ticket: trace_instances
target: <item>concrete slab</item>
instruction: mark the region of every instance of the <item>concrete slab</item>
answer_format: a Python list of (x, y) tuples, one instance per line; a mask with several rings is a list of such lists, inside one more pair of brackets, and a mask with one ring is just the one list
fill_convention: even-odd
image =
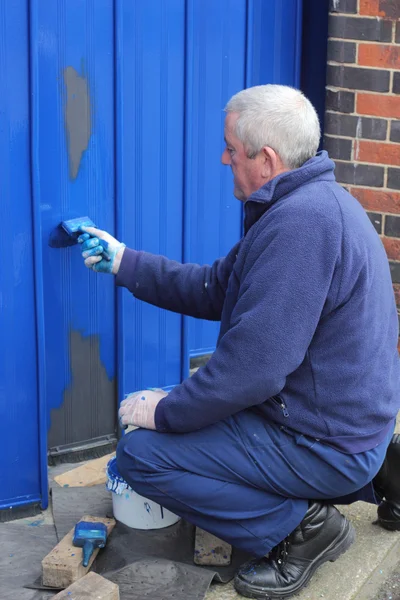
[[(4, 524), (10, 523), (14, 525), (19, 525), (23, 526), (26, 525), (36, 527), (43, 525), (49, 525), (54, 524), (51, 503), (51, 496), (49, 499), (49, 505), (47, 509), (34, 516), (6, 522)], [(81, 466), (87, 463), (89, 461), (85, 461), (78, 463), (64, 463), (54, 466), (48, 468), (49, 486), (57, 485), (54, 481), (54, 477), (74, 468)]]
[[(387, 555), (398, 543), (400, 539), (400, 534), (386, 531), (372, 522), (376, 519), (376, 507), (360, 502), (347, 507), (338, 507), (352, 522), (356, 529), (357, 535), (356, 541), (350, 549), (335, 562), (323, 565), (315, 574), (308, 587), (296, 596), (296, 600), (318, 600), (322, 598), (326, 600), (351, 600), (364, 585), (381, 564), (383, 564)], [(238, 600), (242, 597), (235, 593), (232, 583), (226, 586), (215, 584), (210, 589), (206, 597), (207, 600)]]
[(372, 575), (357, 593), (353, 600), (400, 600), (400, 535), (397, 535), (397, 542), (386, 556), (383, 562), (377, 568)]
[(44, 525), (53, 525), (54, 521), (51, 506), (49, 503), (49, 507), (44, 511), (39, 512), (37, 515), (29, 517), (7, 521), (1, 524), (2, 525), (7, 526), (8, 524), (15, 525), (37, 527)]

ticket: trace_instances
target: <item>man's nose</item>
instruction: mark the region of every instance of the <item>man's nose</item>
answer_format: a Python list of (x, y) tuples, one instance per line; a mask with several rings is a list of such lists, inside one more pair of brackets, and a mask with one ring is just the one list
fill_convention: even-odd
[(222, 164), (228, 166), (231, 164), (230, 155), (227, 149), (225, 148), (222, 154), (221, 159)]

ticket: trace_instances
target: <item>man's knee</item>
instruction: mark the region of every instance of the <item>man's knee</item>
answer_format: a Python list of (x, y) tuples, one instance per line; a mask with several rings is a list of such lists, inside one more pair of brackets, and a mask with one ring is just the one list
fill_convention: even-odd
[(152, 461), (151, 452), (154, 432), (142, 429), (137, 429), (122, 437), (117, 446), (116, 457), (116, 462), (118, 471), (121, 476), (135, 492), (145, 497), (151, 497), (151, 488), (148, 483), (148, 477), (159, 471)]
[(118, 471), (124, 479), (132, 479), (132, 473), (140, 471), (140, 460), (135, 460), (135, 458), (145, 458), (146, 448), (151, 448), (151, 444), (149, 438), (153, 432), (143, 429), (137, 429), (123, 436), (118, 443), (116, 453), (116, 460)]

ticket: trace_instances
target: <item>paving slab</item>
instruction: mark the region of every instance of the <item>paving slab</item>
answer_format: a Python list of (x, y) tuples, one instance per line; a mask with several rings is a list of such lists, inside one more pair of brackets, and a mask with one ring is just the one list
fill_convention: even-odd
[(377, 568), (373, 574), (356, 594), (354, 600), (400, 600), (400, 535), (398, 535), (398, 541), (386, 556), (383, 562)]

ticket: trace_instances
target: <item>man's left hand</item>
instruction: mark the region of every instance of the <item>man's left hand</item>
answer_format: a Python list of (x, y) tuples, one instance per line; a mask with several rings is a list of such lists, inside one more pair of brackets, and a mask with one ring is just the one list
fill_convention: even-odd
[(119, 413), (118, 412), (121, 425), (131, 425), (142, 428), (155, 430), (155, 414), (156, 408), (161, 399), (167, 396), (166, 392), (162, 390), (143, 390), (129, 395), (125, 400), (121, 402)]

